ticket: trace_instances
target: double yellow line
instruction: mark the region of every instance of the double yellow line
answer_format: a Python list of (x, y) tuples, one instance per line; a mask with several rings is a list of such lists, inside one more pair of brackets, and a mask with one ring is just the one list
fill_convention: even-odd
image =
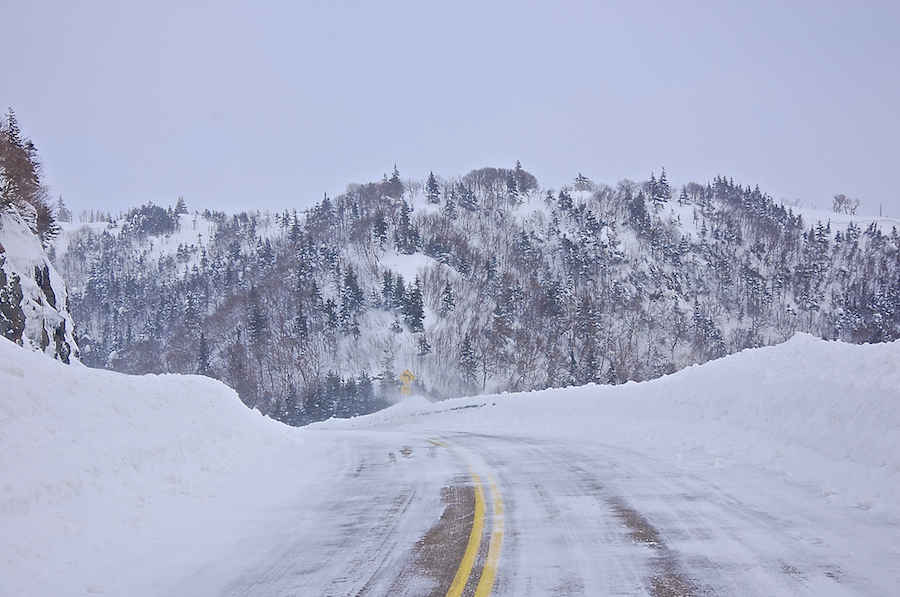
[[(485, 491), (481, 478), (465, 457), (452, 447), (438, 440), (428, 440), (433, 444), (451, 450), (465, 462), (473, 480), (475, 500), (474, 520), (465, 553), (446, 597), (461, 597), (471, 575), (484, 533), (485, 515)], [(487, 597), (491, 594), (497, 571), (500, 556), (504, 527), (504, 513), (502, 500), (497, 482), (488, 471), (487, 476), (492, 502), (492, 528), (487, 554), (475, 592), (473, 597)]]

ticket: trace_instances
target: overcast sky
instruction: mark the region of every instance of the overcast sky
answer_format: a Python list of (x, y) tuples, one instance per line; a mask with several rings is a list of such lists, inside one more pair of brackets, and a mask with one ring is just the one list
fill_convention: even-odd
[(900, 216), (900, 2), (761, 2), (443, 2), (409, 1), (159, 2), (2, 0), (3, 33), (0, 37), (0, 102), (16, 111), (22, 131), (34, 141), (45, 164), (45, 179), (72, 210), (99, 209), (116, 212), (148, 201), (171, 206), (182, 195), (189, 209), (272, 210), (306, 206), (342, 192), (348, 183), (378, 180), (396, 164), (403, 178), (425, 179), (430, 171), (448, 178), (484, 166), (513, 167), (517, 159), (546, 187), (560, 188), (581, 172), (596, 182), (645, 179), (665, 166), (670, 183), (707, 182), (720, 173), (784, 200), (829, 209), (835, 192), (862, 200), (861, 214)]

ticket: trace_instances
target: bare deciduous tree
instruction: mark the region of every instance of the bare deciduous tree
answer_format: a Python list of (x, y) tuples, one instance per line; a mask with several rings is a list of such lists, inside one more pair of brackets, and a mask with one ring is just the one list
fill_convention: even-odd
[(852, 199), (843, 194), (836, 194), (833, 198), (833, 212), (854, 215), (861, 204), (860, 199)]

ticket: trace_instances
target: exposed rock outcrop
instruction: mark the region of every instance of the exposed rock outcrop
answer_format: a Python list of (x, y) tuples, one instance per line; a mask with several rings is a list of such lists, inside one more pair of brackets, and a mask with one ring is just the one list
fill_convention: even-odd
[(68, 296), (65, 283), (50, 262), (39, 239), (14, 208), (0, 213), (0, 335), (20, 345), (41, 351), (65, 363), (78, 360), (79, 352), (74, 333), (74, 323), (68, 308)]

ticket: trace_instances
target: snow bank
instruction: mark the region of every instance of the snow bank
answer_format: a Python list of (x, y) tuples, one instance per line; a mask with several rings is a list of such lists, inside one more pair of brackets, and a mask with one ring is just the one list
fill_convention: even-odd
[(841, 501), (900, 519), (900, 342), (862, 346), (824, 341), (802, 333), (783, 345), (747, 351), (648, 382), (611, 386), (589, 386), (510, 395), (494, 395), (448, 401), (431, 405), (420, 401), (401, 404), (380, 413), (344, 422), (331, 421), (328, 426), (408, 426), (439, 429), (515, 430), (530, 429), (660, 443), (670, 450), (706, 450), (713, 465), (738, 460), (760, 464), (795, 480), (816, 486), (827, 501)]
[(172, 503), (200, 503), (215, 496), (222, 483), (252, 463), (261, 462), (272, 448), (297, 436), (297, 432), (246, 408), (233, 391), (217, 381), (203, 377), (170, 375), (133, 377), (105, 371), (68, 366), (0, 339), (0, 548), (0, 594), (4, 594), (3, 578), (21, 566), (33, 567), (35, 561), (58, 573), (80, 555), (52, 553), (61, 542), (71, 551), (95, 549), (94, 538), (114, 536), (124, 530), (155, 525)]

